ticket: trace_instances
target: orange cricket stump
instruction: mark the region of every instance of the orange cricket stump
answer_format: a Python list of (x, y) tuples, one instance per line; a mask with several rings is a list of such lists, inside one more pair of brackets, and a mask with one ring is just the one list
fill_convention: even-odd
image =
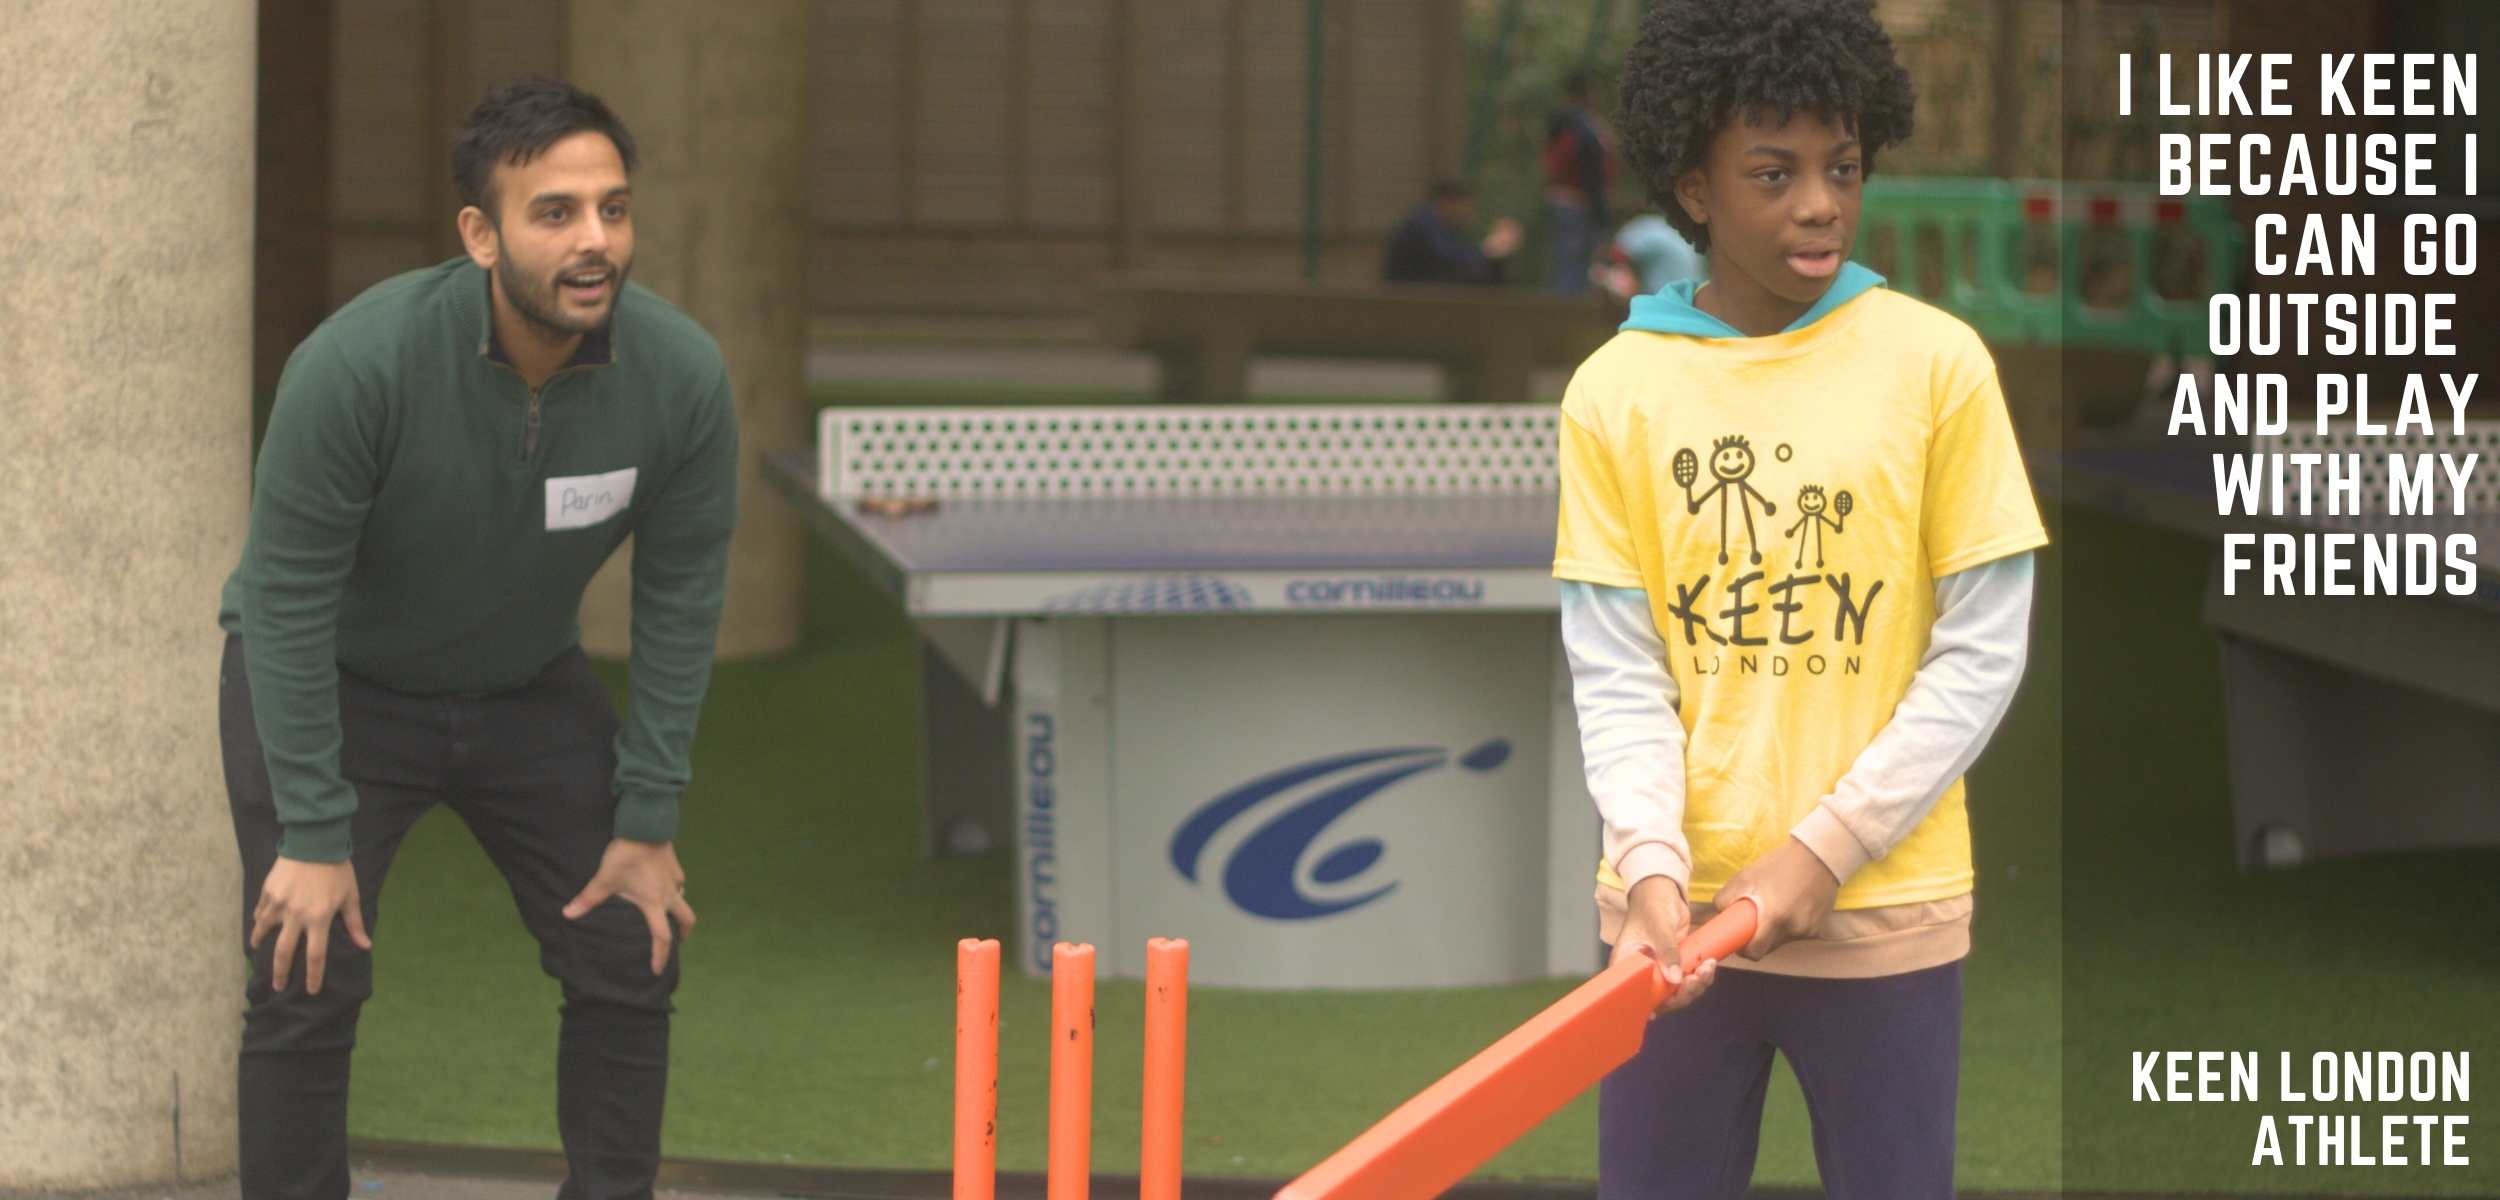
[(1187, 1019), (1188, 943), (1180, 939), (1153, 938), (1148, 941), (1144, 1025), (1144, 1062), (1141, 1095), (1140, 1200), (1180, 1200)]
[(992, 1200), (995, 1186), (1000, 943), (993, 939), (964, 939), (958, 942), (953, 1200)]
[[(1278, 1192), (1275, 1200), (1418, 1200), (1439, 1195), (1638, 1052), (1649, 1020), (1671, 994), (1662, 965), (1641, 956), (1629, 956), (1612, 965), (1400, 1106), (1356, 1139)], [(1756, 924), (1755, 905), (1739, 902), (1685, 938), (1678, 957), (1688, 975), (1705, 960), (1725, 958), (1751, 942)]]
[(1060, 943), (1053, 946), (1052, 995), (1052, 1042), (1046, 1200), (1086, 1200), (1089, 1188), (1094, 1020), (1095, 949), (1091, 945)]

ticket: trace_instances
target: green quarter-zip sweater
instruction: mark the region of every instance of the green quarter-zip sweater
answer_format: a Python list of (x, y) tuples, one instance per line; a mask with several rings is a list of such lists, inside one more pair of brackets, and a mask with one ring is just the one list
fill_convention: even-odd
[(641, 286), (623, 288), (608, 326), (584, 337), (576, 355), (533, 394), (494, 339), (486, 271), (463, 258), (384, 281), (338, 310), (295, 350), (284, 369), (258, 461), (247, 546), (222, 595), (220, 625), (242, 636), (252, 701), (289, 858), (333, 862), (347, 858), (356, 794), (340, 772), (339, 671), (412, 695), (480, 695), (522, 686), (579, 641), (578, 609), (588, 581), (629, 534), (633, 535), (630, 702), (615, 743), (616, 836), (649, 842), (673, 841), (698, 712), (709, 681), (737, 500), (737, 429), (728, 378), (717, 344), (692, 320)]

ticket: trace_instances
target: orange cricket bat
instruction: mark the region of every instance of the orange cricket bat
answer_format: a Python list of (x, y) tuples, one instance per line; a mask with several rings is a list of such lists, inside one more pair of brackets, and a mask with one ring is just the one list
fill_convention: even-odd
[[(1418, 1200), (1438, 1195), (1639, 1052), (1648, 1020), (1671, 994), (1663, 967), (1653, 959), (1635, 955), (1620, 960), (1425, 1089), (1334, 1154), (1277, 1192), (1277, 1200)], [(1687, 976), (1705, 961), (1728, 957), (1749, 943), (1756, 929), (1755, 905), (1746, 900), (1726, 909), (1683, 940), (1678, 957)]]

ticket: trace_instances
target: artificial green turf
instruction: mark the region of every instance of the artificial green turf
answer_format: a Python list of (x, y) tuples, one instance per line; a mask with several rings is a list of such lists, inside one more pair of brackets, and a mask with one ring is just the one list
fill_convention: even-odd
[[(2391, 1183), (2387, 1178), (2235, 1173), (2253, 1117), (2221, 1106), (2176, 1110), (2124, 1104), (2126, 1048), (2405, 1044), (2394, 1029), (2430, 1030), (2448, 1046), (2492, 1049), (2465, 1011), (2494, 992), (2492, 855), (2405, 856), (2244, 878), (2230, 869), (2211, 643), (2193, 617), (2206, 551), (2103, 518), (2064, 521), (2045, 564), (2033, 665), (2024, 694), (1972, 782), (1981, 903), (1969, 971), (1961, 1112), (1961, 1184), (1975, 1190), (2301, 1191)], [(941, 1170), (949, 1159), (952, 945), (958, 936), (1006, 936), (1012, 907), (1004, 854), (931, 862), (916, 852), (916, 664), (908, 625), (829, 554), (810, 550), (808, 645), (787, 659), (722, 666), (699, 743), (682, 844), (702, 925), (689, 947), (677, 1025), (666, 1150), (675, 1156)], [(437, 814), (403, 848), (377, 936), (378, 992), (364, 1023), (351, 1126), (362, 1137), (552, 1148), (554, 985), (541, 976), (500, 884), (454, 820)], [(1198, 988), (1191, 999), (1188, 1167), (1193, 1174), (1280, 1176), (1296, 1172), (1565, 989), (1556, 983), (1392, 994), (1286, 994)], [(1002, 1002), (1001, 1166), (1030, 1172), (1042, 1165), (1048, 995), (1041, 983), (1010, 975)], [(1094, 1159), (1103, 1171), (1134, 1169), (1140, 988), (1106, 980), (1100, 988)], [(1490, 1172), (1517, 1177), (1587, 1178), (1593, 1166), (1594, 1106), (1584, 1098), (1495, 1161)], [(1758, 1180), (1807, 1185), (1815, 1179), (1802, 1105), (1785, 1075), (1773, 1091)], [(2466, 1176), (2394, 1176), (2411, 1193), (2470, 1194)], [(2380, 946), (2360, 926), (2396, 911), (2410, 923)], [(2060, 636), (2064, 613), (2086, 608), (2089, 635)]]
[[(2090, 519), (2077, 521), (2066, 565), (2073, 581), (2068, 603), (2067, 770), (2066, 1044), (2067, 1182), (2077, 1190), (2362, 1195), (2500, 1195), (2500, 1152), (2492, 1145), (2493, 1105), (2132, 1103), (2131, 1050), (2261, 1051), (2263, 1092), (2275, 1095), (2279, 1050), (2460, 1050), (2488, 1068), (2500, 1054), (2500, 853), (2488, 850), (2386, 855), (2318, 862), (2288, 871), (2241, 873), (2233, 864), (2217, 648), (2193, 615), (2202, 601), (2214, 544)], [(2382, 1113), (2447, 1112), (2471, 1115), (2467, 1167), (2251, 1167), (2260, 1114), (2368, 1113), (2373, 1144)]]
[[(916, 853), (916, 664), (906, 623), (827, 554), (810, 557), (811, 631), (805, 651), (778, 661), (723, 665), (703, 727), (681, 843), (701, 924), (690, 946), (676, 1025), (667, 1150), (676, 1156), (938, 1170), (949, 1160), (952, 947), (956, 937), (1007, 935), (1012, 905), (1003, 855), (930, 862)], [(497, 880), (455, 819), (435, 814), (402, 849), (377, 936), (377, 996), (367, 1011), (353, 1097), (353, 1130), (363, 1137), (551, 1148), (555, 986), (543, 977)], [(1508, 987), (1377, 994), (1288, 994), (1197, 988), (1191, 998), (1188, 1168), (1194, 1173), (1277, 1176), (1299, 1172), (1417, 1089), (1567, 990), (1557, 981)], [(1971, 977), (1964, 1148), (1969, 1179), (1980, 1186), (2039, 1186), (2055, 1172), (2055, 818), (2036, 789), (2055, 784), (2054, 687), (2037, 675), (2007, 741), (1974, 782), (1989, 897)], [(1042, 1166), (1048, 997), (1041, 982), (1010, 976), (1002, 1000), (1001, 1164), (1009, 1170)], [(1105, 980), (1098, 995), (1096, 1161), (1134, 1169), (1141, 988)], [(1595, 1106), (1585, 1099), (1523, 1140), (1488, 1169), (1509, 1176), (1584, 1178), (1591, 1172)], [(1801, 1100), (1783, 1077), (1765, 1130), (1762, 1180), (1806, 1184), (1814, 1178)]]

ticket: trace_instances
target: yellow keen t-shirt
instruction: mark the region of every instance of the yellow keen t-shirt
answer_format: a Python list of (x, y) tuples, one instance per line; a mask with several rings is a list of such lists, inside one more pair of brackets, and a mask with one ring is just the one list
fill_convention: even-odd
[[(1684, 830), (1693, 855), (1690, 900), (1707, 901), (1734, 874), (1783, 843), (1887, 723), (1918, 668), (1935, 615), (1932, 580), (2047, 542), (1991, 359), (1977, 335), (1954, 317), (1906, 295), (1875, 287), (1800, 328), (1755, 338), (1623, 331), (1580, 366), (1563, 401), (1559, 440), (1561, 491), (1555, 576), (1646, 591), (1677, 687), (1686, 737)], [(1949, 898), (1971, 890), (1972, 870), (1963, 784), (1957, 779), (1906, 839), (1844, 883), (1835, 908), (1868, 908)], [(1610, 865), (1600, 863), (1600, 882), (1622, 888)]]

